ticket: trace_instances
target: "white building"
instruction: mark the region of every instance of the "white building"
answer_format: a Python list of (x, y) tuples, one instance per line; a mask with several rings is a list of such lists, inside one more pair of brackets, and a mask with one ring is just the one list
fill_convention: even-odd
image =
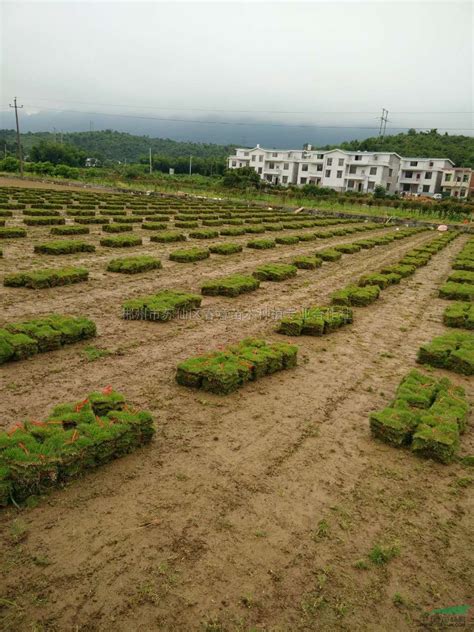
[(454, 164), (450, 159), (442, 158), (402, 158), (401, 161), (398, 187), (399, 193), (404, 193), (431, 196), (441, 191), (441, 184), (443, 177), (443, 170), (454, 168)]
[(443, 158), (404, 158), (394, 152), (345, 151), (340, 149), (326, 150), (318, 150), (308, 146), (302, 150), (289, 150), (265, 149), (258, 145), (252, 149), (237, 148), (234, 156), (228, 157), (228, 168), (235, 168), (249, 166), (255, 169), (262, 179), (274, 184), (287, 185), (291, 184), (298, 185), (313, 184), (323, 187), (329, 187), (338, 191), (373, 192), (377, 186), (382, 186), (389, 193), (402, 193), (431, 196), (441, 191), (444, 170), (451, 170), (455, 166), (451, 160)]
[(441, 183), (441, 188), (442, 194), (460, 198), (467, 198), (469, 195), (474, 193), (474, 171), (469, 168), (454, 168), (443, 170), (443, 177)]

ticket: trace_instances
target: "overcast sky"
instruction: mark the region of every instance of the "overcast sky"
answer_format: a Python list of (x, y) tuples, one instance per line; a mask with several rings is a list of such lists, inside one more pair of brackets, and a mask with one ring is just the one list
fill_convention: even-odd
[(439, 1), (305, 2), (168, 2), (8, 1), (2, 0), (2, 47), (1, 105), (4, 109), (16, 94), (29, 111), (51, 108), (165, 116), (234, 118), (250, 115), (283, 122), (376, 125), (382, 107), (388, 108), (393, 126), (453, 128), (473, 128), (473, 6), (471, 2)]

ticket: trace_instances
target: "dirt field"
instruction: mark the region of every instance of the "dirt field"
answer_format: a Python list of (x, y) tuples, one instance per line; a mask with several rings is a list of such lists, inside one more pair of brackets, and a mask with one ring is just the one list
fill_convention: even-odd
[[(446, 330), (440, 320), (445, 304), (435, 293), (467, 237), (459, 237), (402, 284), (386, 290), (375, 304), (357, 310), (354, 324), (323, 338), (300, 337), (299, 367), (261, 379), (225, 397), (179, 387), (173, 379), (177, 362), (253, 334), (279, 340), (271, 312), (326, 302), (330, 293), (367, 272), (400, 259), (407, 250), (434, 237), (426, 232), (383, 246), (351, 255), (282, 283), (262, 283), (261, 290), (235, 299), (205, 298), (202, 305), (220, 316), (158, 323), (121, 320), (121, 301), (166, 287), (198, 290), (203, 279), (253, 269), (263, 261), (289, 261), (296, 254), (310, 254), (329, 245), (385, 233), (388, 229), (222, 257), (191, 264), (170, 263), (166, 254), (181, 245), (147, 244), (141, 248), (62, 257), (32, 256), (32, 243), (43, 240), (50, 230), (35, 227), (33, 240), (13, 240), (4, 249), (3, 272), (27, 269), (34, 264), (84, 263), (92, 271), (89, 283), (37, 291), (1, 287), (2, 320), (11, 321), (55, 311), (91, 317), (98, 325), (99, 338), (2, 367), (0, 427), (25, 418), (42, 417), (55, 403), (83, 398), (87, 392), (110, 384), (155, 416), (157, 433), (150, 446), (114, 462), (40, 499), (34, 507), (1, 511), (1, 580), (0, 619), (5, 630), (62, 632), (253, 631), (353, 630), (368, 631), (417, 630), (424, 626), (425, 613), (435, 608), (472, 603), (473, 576), (472, 471), (459, 464), (441, 465), (373, 441), (369, 432), (368, 413), (389, 403), (401, 378), (414, 364), (419, 344)], [(104, 272), (106, 261), (113, 257), (140, 253), (161, 256), (164, 269), (130, 277)], [(367, 556), (375, 545), (396, 546), (399, 554), (386, 564), (376, 565)], [(87, 361), (83, 349), (91, 344), (110, 353), (94, 362)], [(474, 402), (473, 380), (450, 373), (450, 380), (463, 385)], [(463, 436), (462, 453), (474, 453), (472, 429)], [(224, 317), (226, 308), (246, 312), (243, 318)], [(101, 231), (92, 225), (87, 241), (97, 242)], [(248, 235), (228, 241), (249, 241)]]

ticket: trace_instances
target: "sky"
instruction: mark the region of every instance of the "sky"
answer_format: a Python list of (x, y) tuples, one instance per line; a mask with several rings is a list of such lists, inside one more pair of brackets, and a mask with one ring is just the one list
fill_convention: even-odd
[(0, 106), (5, 120), (14, 116), (8, 106), (15, 95), (24, 106), (22, 114), (72, 112), (106, 114), (114, 128), (114, 114), (121, 114), (120, 123), (168, 118), (207, 121), (209, 129), (213, 121), (268, 122), (283, 126), (358, 127), (367, 137), (377, 132), (382, 106), (390, 110), (388, 128), (434, 128), (473, 135), (473, 2), (404, 0), (281, 2), (277, 1), (217, 2), (68, 1), (1, 0), (1, 47)]

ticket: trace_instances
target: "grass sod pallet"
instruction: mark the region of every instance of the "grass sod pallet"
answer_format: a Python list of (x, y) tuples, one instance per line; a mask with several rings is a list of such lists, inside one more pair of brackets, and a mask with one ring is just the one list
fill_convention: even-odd
[(296, 336), (305, 335), (320, 336), (332, 332), (347, 324), (352, 323), (353, 319), (352, 309), (346, 307), (328, 306), (320, 307), (316, 306), (286, 317), (282, 319), (276, 331), (285, 335)]
[(459, 332), (455, 331), (434, 338), (431, 342), (423, 344), (419, 349), (417, 359), (419, 363), (446, 369), (466, 375), (474, 375), (474, 334), (467, 332)]
[(82, 225), (104, 225), (110, 222), (110, 218), (106, 217), (88, 216), (79, 216), (74, 218), (74, 223)]
[(212, 245), (209, 248), (209, 250), (212, 254), (229, 255), (235, 254), (243, 251), (243, 246), (240, 244), (229, 242), (224, 242), (224, 243)]
[(401, 382), (396, 392), (393, 402), (387, 408), (370, 414), (370, 428), (374, 437), (396, 447), (411, 447), (412, 451), (420, 455), (432, 458), (443, 463), (449, 463), (455, 458), (459, 445), (459, 435), (466, 429), (469, 407), (463, 389), (453, 385), (445, 377), (439, 380), (434, 377), (425, 375), (413, 369)]
[(278, 244), (285, 245), (291, 245), (298, 244), (300, 240), (298, 236), (281, 236), (275, 238), (275, 242)]
[(23, 359), (39, 353), (57, 349), (64, 345), (96, 336), (96, 326), (92, 321), (82, 317), (75, 318), (53, 314), (49, 316), (17, 323), (9, 323), (0, 329), (0, 364), (10, 361)]
[(71, 254), (82, 252), (95, 252), (95, 246), (85, 242), (69, 240), (58, 240), (45, 243), (34, 246), (34, 252), (42, 254), (54, 255)]
[(202, 295), (207, 295), (214, 296), (219, 295), (233, 297), (240, 295), (240, 294), (250, 292), (258, 289), (260, 285), (260, 281), (254, 277), (250, 276), (236, 274), (231, 276), (205, 281), (201, 288)]
[(23, 219), (23, 223), (28, 226), (35, 226), (56, 225), (65, 225), (66, 221), (64, 217), (59, 217), (53, 216), (55, 217), (26, 217)]
[(87, 226), (69, 225), (62, 226), (55, 226), (51, 228), (50, 235), (80, 235), (89, 234), (90, 230)]
[(182, 313), (187, 313), (200, 307), (202, 298), (198, 295), (188, 293), (183, 291), (169, 290), (164, 290), (156, 294), (129, 300), (123, 304), (123, 318), (127, 320), (139, 320), (166, 321), (171, 319)]
[(458, 270), (454, 270), (449, 276), (447, 280), (449, 282), (474, 284), (474, 272), (470, 271)]
[(246, 246), (249, 248), (254, 249), (268, 249), (275, 248), (277, 243), (273, 240), (267, 239), (255, 239), (257, 240), (252, 240), (248, 242), (247, 242)]
[(236, 390), (248, 382), (278, 371), (296, 366), (297, 360), (297, 347), (286, 343), (268, 343), (264, 340), (254, 339), (246, 339), (223, 350), (191, 358), (180, 363), (177, 368), (176, 381), (181, 385), (201, 389), (218, 394), (228, 394)]
[(203, 260), (209, 258), (210, 254), (209, 250), (205, 248), (193, 247), (195, 248), (184, 249), (175, 251), (170, 253), (169, 258), (170, 260), (178, 262), (185, 263), (193, 262)]
[(162, 231), (155, 234), (150, 237), (151, 242), (166, 243), (171, 243), (175, 242), (186, 241), (187, 238), (185, 234), (178, 231), (168, 230), (170, 231)]
[(281, 281), (296, 276), (298, 268), (295, 265), (278, 263), (270, 263), (268, 264), (264, 264), (256, 268), (256, 270), (252, 273), (255, 278), (261, 281)]
[(154, 222), (146, 222), (141, 225), (141, 228), (148, 230), (161, 231), (166, 230), (168, 226), (166, 223)]
[(110, 261), (107, 266), (107, 271), (128, 274), (134, 274), (143, 272), (162, 268), (161, 260), (151, 256), (144, 255), (140, 256), (136, 256), (119, 258)]
[(309, 256), (302, 255), (297, 257), (292, 261), (292, 265), (293, 265), (300, 269), (315, 269), (322, 266), (322, 259), (316, 256)]
[(470, 301), (474, 301), (474, 283), (471, 284), (466, 282), (462, 283), (457, 283), (449, 281), (444, 284), (440, 287), (439, 294), (440, 298), (448, 299), (453, 300)]
[(443, 323), (449, 327), (470, 329), (474, 329), (474, 302), (457, 302), (448, 306), (445, 310), (443, 316)]
[(37, 217), (59, 217), (61, 214), (59, 210), (37, 209), (26, 209), (22, 211), (24, 216)]
[(319, 251), (318, 250), (315, 254), (316, 256), (321, 258), (324, 261), (336, 261), (342, 258), (342, 253), (334, 249), (330, 248)]
[(108, 224), (104, 224), (102, 227), (102, 232), (113, 233), (122, 233), (129, 232), (133, 231), (133, 225), (116, 223), (112, 223)]
[(361, 246), (360, 246), (355, 243), (350, 243), (346, 244), (342, 244), (334, 246), (334, 250), (335, 250), (344, 254), (353, 254), (360, 251), (361, 250)]
[(384, 274), (378, 273), (365, 274), (359, 279), (358, 284), (361, 287), (369, 286), (374, 285), (378, 286), (380, 289), (384, 289), (393, 284), (397, 284), (402, 280), (402, 276), (393, 272)]
[(364, 287), (360, 287), (355, 285), (350, 285), (335, 292), (331, 296), (331, 301), (333, 305), (354, 306), (365, 306), (370, 304), (377, 300), (380, 294), (380, 287), (377, 285), (368, 285)]
[(69, 404), (61, 404), (55, 407), (45, 421), (29, 421), (16, 425), (10, 432), (0, 432), (0, 505), (5, 506), (11, 502), (20, 502), (32, 495), (38, 495), (92, 469), (130, 452), (151, 440), (154, 433), (152, 416), (147, 412), (131, 409), (124, 396), (109, 387), (103, 391), (91, 393), (82, 401)]
[(237, 226), (235, 227), (222, 228), (219, 233), (223, 236), (240, 236), (245, 234), (246, 232), (245, 228), (242, 228)]
[(0, 239), (21, 238), (27, 236), (27, 232), (23, 228), (11, 227), (0, 227)]
[(134, 235), (121, 235), (114, 237), (107, 237), (100, 239), (100, 243), (102, 246), (116, 248), (132, 247), (142, 245), (142, 238)]
[(189, 236), (190, 238), (199, 239), (210, 239), (215, 238), (219, 236), (219, 231), (211, 229), (200, 229), (202, 230), (197, 230), (189, 232)]
[(11, 287), (23, 287), (31, 289), (39, 289), (72, 284), (82, 282), (88, 280), (89, 273), (87, 269), (80, 267), (68, 267), (56, 269), (44, 269), (12, 274), (5, 276), (4, 281), (4, 286)]

